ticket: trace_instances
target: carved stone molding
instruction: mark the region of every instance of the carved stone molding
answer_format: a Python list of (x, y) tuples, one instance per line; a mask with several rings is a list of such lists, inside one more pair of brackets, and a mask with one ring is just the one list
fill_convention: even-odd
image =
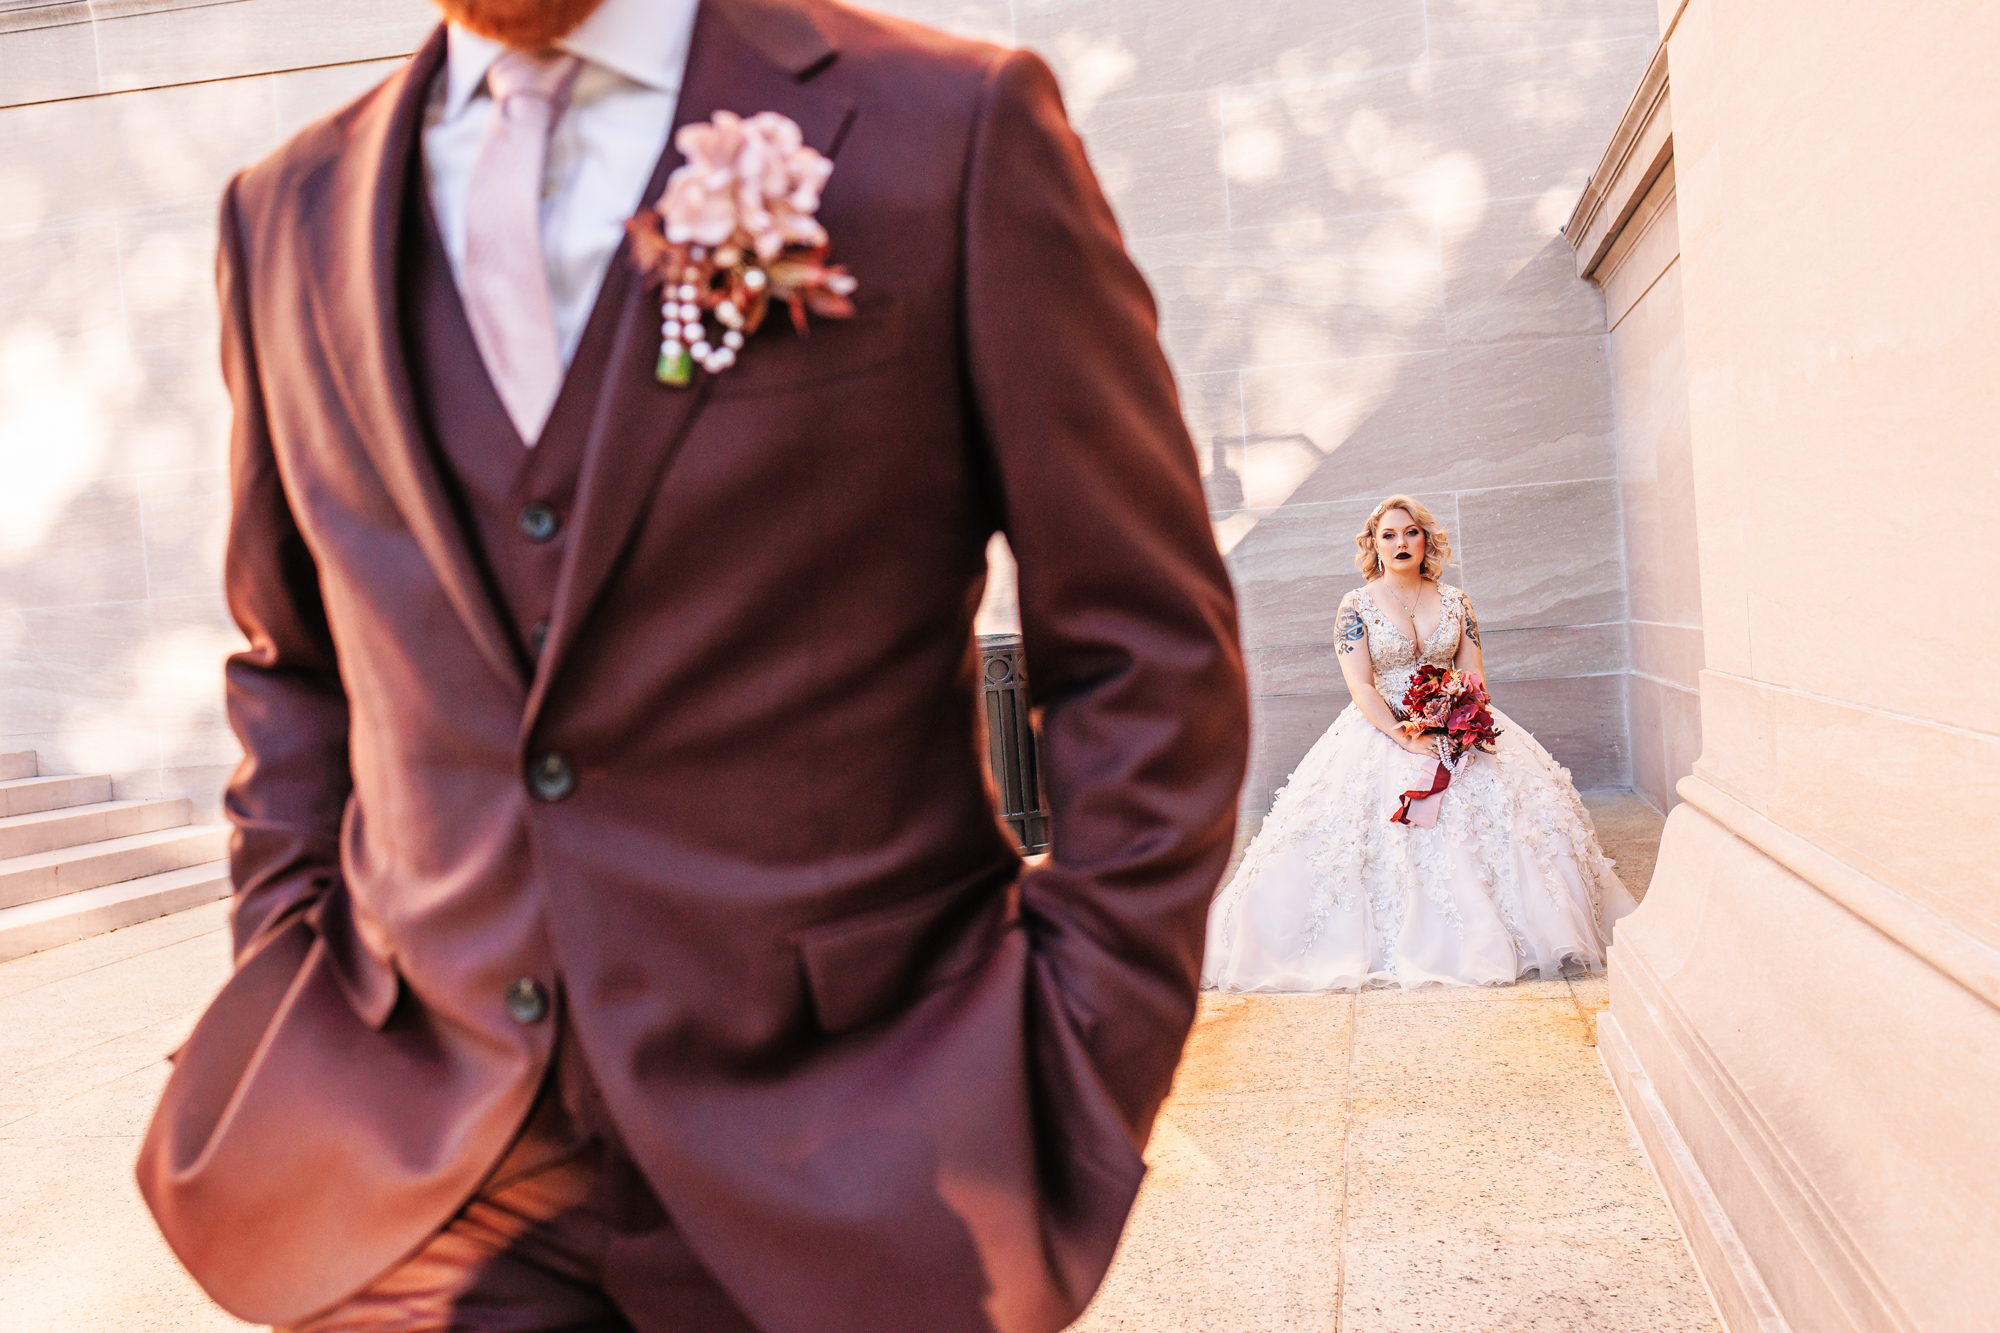
[(2000, 1008), (2000, 951), (1971, 935), (1958, 924), (1914, 902), (1724, 792), (1698, 775), (1682, 779), (1678, 789), (1683, 799), (1776, 862), (1991, 1005)]
[(0, 0), (0, 108), (181, 86), (407, 55), (439, 19), (426, 0), (249, 0)]
[(1655, 181), (1671, 161), (1673, 150), (1667, 38), (1663, 36), (1596, 169), (1592, 174), (1563, 232), (1576, 254), (1579, 277), (1592, 278)]
[(87, 23), (93, 19), (92, 6), (84, 0), (0, 0), (0, 34), (36, 30)]
[(1607, 1012), (1598, 1018), (1598, 1048), (1601, 1060), (1629, 1116), (1630, 1124), (1681, 1227), (1698, 1269), (1728, 1328), (1765, 1333), (1795, 1333), (1782, 1316), (1701, 1166), (1678, 1129), (1615, 1014)]
[(0, 0), (0, 32), (23, 31), (117, 19), (166, 11), (244, 3), (251, 0)]

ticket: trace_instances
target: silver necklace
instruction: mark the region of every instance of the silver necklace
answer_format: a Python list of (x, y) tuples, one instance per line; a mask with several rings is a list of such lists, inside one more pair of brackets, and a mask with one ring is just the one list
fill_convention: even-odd
[[(1404, 602), (1400, 595), (1396, 595), (1396, 599), (1399, 605), (1409, 617), (1414, 628), (1417, 622), (1416, 608)], [(1421, 606), (1423, 588), (1420, 582), (1418, 595), (1416, 601), (1417, 606)]]

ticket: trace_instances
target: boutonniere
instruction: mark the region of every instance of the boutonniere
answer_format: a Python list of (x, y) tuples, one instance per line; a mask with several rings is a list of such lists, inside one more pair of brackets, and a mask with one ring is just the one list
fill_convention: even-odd
[(829, 265), (830, 239), (816, 217), (823, 189), (833, 170), (832, 161), (804, 144), (801, 128), (788, 117), (766, 111), (747, 119), (719, 110), (711, 122), (683, 126), (674, 139), (686, 162), (672, 173), (661, 199), (628, 221), (633, 257), (649, 286), (661, 292), (662, 338), (655, 376), (669, 386), (687, 386), (697, 363), (712, 375), (728, 370), (776, 301), (785, 303), (801, 336), (807, 332), (807, 312), (827, 318), (853, 318), (856, 280), (842, 268)]

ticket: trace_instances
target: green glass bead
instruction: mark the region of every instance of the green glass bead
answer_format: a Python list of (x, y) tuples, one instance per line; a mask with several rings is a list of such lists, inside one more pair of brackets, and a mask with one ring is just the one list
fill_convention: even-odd
[(686, 387), (692, 380), (693, 360), (684, 347), (671, 356), (664, 348), (656, 364), (656, 377), (659, 382), (674, 387)]

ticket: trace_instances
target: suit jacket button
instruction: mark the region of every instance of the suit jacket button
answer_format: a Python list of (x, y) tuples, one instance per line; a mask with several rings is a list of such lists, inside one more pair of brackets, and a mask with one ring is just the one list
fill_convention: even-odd
[(559, 802), (573, 793), (576, 784), (574, 772), (568, 759), (559, 753), (548, 752), (531, 761), (528, 774), (530, 789), (536, 798), (545, 802)]
[(545, 503), (535, 502), (524, 507), (519, 516), (520, 530), (529, 541), (539, 544), (547, 542), (555, 537), (560, 529), (560, 520), (555, 510)]
[(529, 631), (529, 639), (532, 655), (539, 657), (544, 649), (551, 624), (546, 620), (542, 620), (535, 623)]
[(507, 1013), (516, 1023), (526, 1026), (538, 1024), (547, 1017), (549, 1010), (549, 999), (547, 990), (535, 979), (524, 977), (512, 982), (506, 989), (504, 1002)]

